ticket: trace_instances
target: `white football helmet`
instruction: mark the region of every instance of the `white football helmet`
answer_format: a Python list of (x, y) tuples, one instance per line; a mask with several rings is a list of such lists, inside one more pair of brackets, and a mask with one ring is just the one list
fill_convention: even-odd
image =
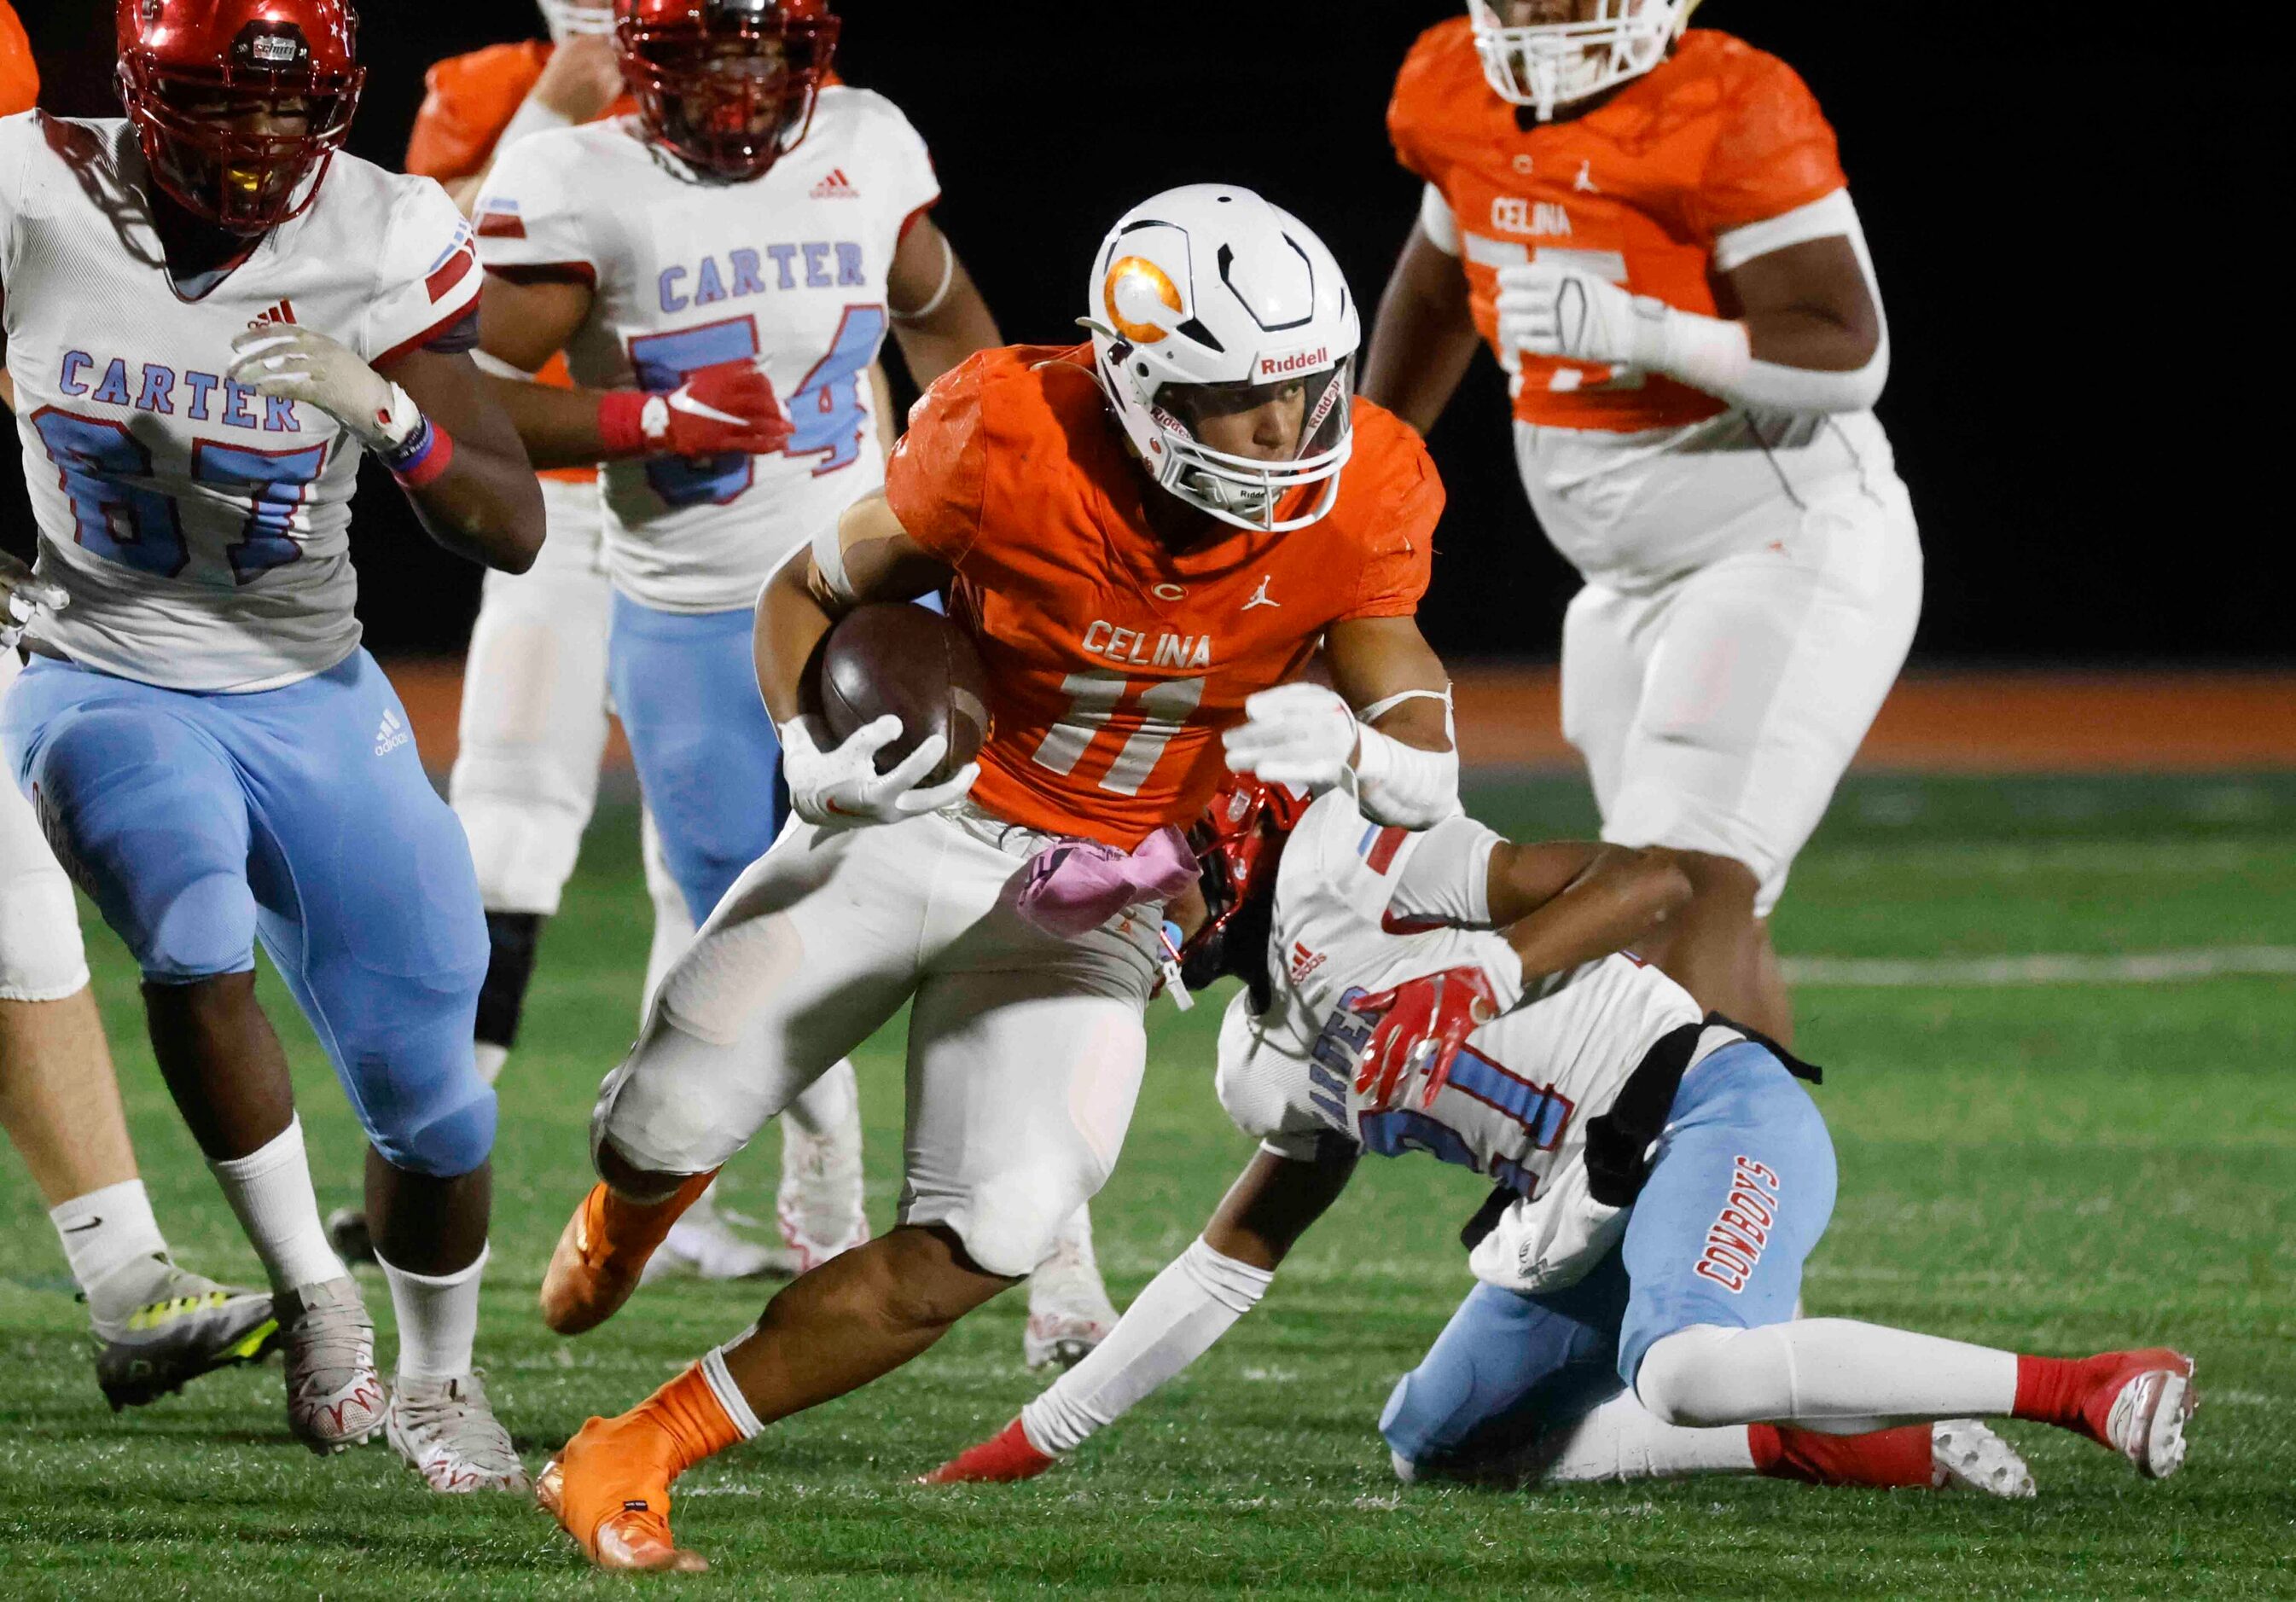
[(1487, 80), (1496, 95), (1516, 105), (1532, 107), (1540, 121), (1551, 119), (1558, 110), (1609, 90), (1656, 67), (1685, 29), (1699, 0), (1560, 0), (1541, 9), (1567, 14), (1568, 20), (1509, 25), (1502, 19), (1492, 0), (1467, 0), (1477, 52)]
[(611, 4), (584, 4), (582, 0), (537, 0), (552, 42), (562, 45), (570, 37), (583, 35), (605, 36), (612, 34), (614, 12)]
[[(1223, 521), (1245, 528), (1278, 532), (1308, 526), (1331, 510), (1351, 446), (1350, 381), (1360, 335), (1357, 310), (1336, 262), (1322, 241), (1296, 218), (1247, 189), (1199, 184), (1168, 191), (1131, 209), (1111, 229), (1095, 257), (1087, 291), (1096, 376), (1127, 436), (1160, 486)], [(1198, 437), (1205, 418), (1258, 409), (1288, 391), (1300, 396), (1298, 437), (1285, 459), (1272, 461), (1213, 449)], [(1324, 485), (1310, 506), (1286, 519), (1277, 514), (1293, 489)]]

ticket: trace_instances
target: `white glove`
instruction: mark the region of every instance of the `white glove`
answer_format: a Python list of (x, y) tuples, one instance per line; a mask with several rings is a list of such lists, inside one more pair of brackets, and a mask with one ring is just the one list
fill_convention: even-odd
[(322, 333), (293, 324), (262, 323), (251, 325), (233, 341), (236, 359), (226, 376), (266, 396), (307, 402), (332, 416), (369, 450), (386, 458), (399, 453), (422, 426), (422, 415), (405, 389), (386, 380), (348, 347)]
[(897, 821), (950, 806), (968, 792), (980, 774), (978, 763), (969, 763), (939, 785), (916, 788), (944, 756), (947, 742), (940, 734), (929, 735), (910, 756), (886, 774), (876, 772), (874, 756), (902, 734), (900, 719), (889, 714), (855, 731), (842, 744), (825, 749), (820, 742), (825, 732), (812, 717), (797, 717), (781, 730), (784, 780), (790, 791), (792, 811), (808, 822), (831, 830)]
[(1287, 784), (1318, 795), (1340, 787), (1356, 756), (1361, 726), (1343, 698), (1325, 686), (1297, 681), (1252, 694), (1245, 702), (1246, 721), (1222, 735), (1227, 767), (1231, 772), (1253, 774), (1264, 782)]
[(31, 569), (13, 556), (0, 551), (0, 649), (13, 649), (20, 642), (24, 630), (45, 612), (61, 611), (70, 604), (70, 596), (62, 588), (37, 578)]
[(1672, 309), (1656, 298), (1636, 296), (1611, 282), (1577, 269), (1536, 260), (1498, 270), (1497, 344), (1501, 349), (1591, 364), (1666, 371), (1667, 331)]

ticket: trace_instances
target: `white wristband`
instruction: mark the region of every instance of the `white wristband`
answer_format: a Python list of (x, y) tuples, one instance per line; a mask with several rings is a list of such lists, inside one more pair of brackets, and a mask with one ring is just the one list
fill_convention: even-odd
[(1427, 828), (1459, 812), (1457, 750), (1431, 751), (1403, 744), (1365, 724), (1359, 727), (1357, 754), (1343, 781), (1366, 817), (1379, 823), (1414, 830)]
[(1754, 410), (1808, 414), (1864, 411), (1874, 405), (1886, 379), (1889, 356), (1886, 339), (1863, 367), (1847, 371), (1821, 371), (1758, 360), (1751, 354), (1750, 335), (1745, 323), (1670, 308), (1654, 322), (1654, 332), (1638, 341), (1637, 364), (1660, 372), (1714, 396)]

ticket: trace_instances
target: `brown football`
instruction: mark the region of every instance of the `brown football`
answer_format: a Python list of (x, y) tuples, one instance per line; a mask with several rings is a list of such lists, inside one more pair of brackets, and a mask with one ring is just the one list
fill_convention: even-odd
[(878, 772), (889, 772), (935, 732), (947, 740), (947, 754), (925, 782), (939, 782), (974, 757), (988, 734), (988, 684), (984, 668), (971, 639), (944, 615), (912, 602), (865, 604), (839, 620), (824, 643), (820, 678), (821, 696), (830, 732), (840, 742), (858, 728), (888, 713), (901, 719), (903, 733), (875, 757)]

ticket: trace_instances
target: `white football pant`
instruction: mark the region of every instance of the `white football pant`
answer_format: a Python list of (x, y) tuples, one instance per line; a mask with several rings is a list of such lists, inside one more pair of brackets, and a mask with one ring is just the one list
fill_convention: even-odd
[(1036, 1269), (1070, 1216), (1103, 1183), (1119, 1154), (1145, 1066), (1144, 1009), (1156, 971), (1152, 908), (1068, 942), (1026, 925), (1013, 911), (1008, 887), (1047, 838), (964, 808), (902, 822), (830, 833), (793, 820), (767, 854), (745, 871), (666, 977), (633, 1053), (604, 1083), (593, 1133), (641, 1171), (689, 1175), (721, 1165), (807, 1088), (910, 1001), (902, 1222), (947, 1226), (984, 1271), (1018, 1278)]
[[(72, 996), (90, 983), (73, 889), (44, 838), (32, 807), (10, 772), (0, 775), (0, 1001), (48, 1001)], [(0, 696), (5, 695), (22, 668), (14, 650), (0, 650)]]
[[(1562, 732), (1585, 758), (1608, 841), (1713, 854), (1744, 863), (1759, 880), (1756, 913), (1767, 917), (1905, 661), (1920, 613), (1923, 567), (1911, 503), (1876, 429), (1844, 431), (1868, 449), (1841, 460), (1822, 443), (1796, 453), (1737, 450), (1691, 455), (1663, 454), (1602, 476), (1625, 501), (1608, 533), (1611, 582), (1592, 576), (1566, 612), (1562, 647)], [(1696, 563), (1655, 578), (1644, 569), (1671, 549), (1698, 554)], [(1588, 541), (1587, 508), (1569, 503), (1552, 514)], [(1533, 492), (1544, 519), (1558, 498), (1549, 479)], [(1702, 510), (1695, 492), (1701, 481), (1719, 481), (1715, 500)], [(1691, 527), (1716, 505), (1731, 511), (1719, 523)], [(1759, 473), (1769, 493), (1757, 499), (1744, 479)], [(1556, 454), (1550, 443), (1537, 459), (1551, 473)], [(1813, 471), (1812, 456), (1833, 461), (1833, 471)]]
[(524, 575), (488, 572), (464, 668), (458, 753), (449, 778), (448, 797), (469, 838), (483, 903), (489, 911), (554, 915), (593, 810), (609, 727), (606, 653), (611, 589), (602, 568), (596, 486), (544, 478), (547, 536), (535, 567)]

